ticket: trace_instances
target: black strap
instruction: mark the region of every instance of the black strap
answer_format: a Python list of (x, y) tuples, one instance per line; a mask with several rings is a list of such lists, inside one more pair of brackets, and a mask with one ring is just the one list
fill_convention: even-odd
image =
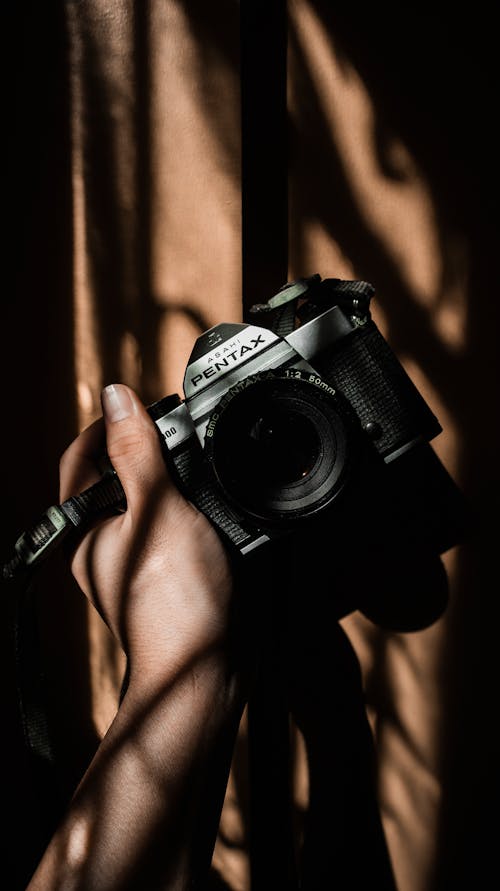
[(55, 753), (49, 720), (46, 679), (43, 670), (36, 603), (36, 593), (30, 579), (24, 576), (10, 581), (0, 580), (4, 619), (8, 620), (4, 629), (4, 656), (8, 661), (8, 672), (12, 680), (12, 710), (9, 720), (7, 749), (11, 740), (15, 747), (13, 753), (16, 770), (15, 775), (7, 757), (5, 768), (8, 774), (5, 792), (4, 809), (11, 829), (22, 843), (22, 848), (8, 846), (6, 871), (12, 891), (23, 891), (38, 863), (54, 831), (67, 799)]
[(299, 324), (307, 321), (334, 305), (338, 305), (355, 324), (363, 324), (370, 316), (370, 302), (375, 290), (371, 283), (361, 280), (322, 279), (318, 273), (309, 277), (297, 279), (282, 286), (279, 291), (264, 303), (253, 304), (249, 309), (249, 317), (262, 327), (267, 327), (282, 337), (286, 337)]
[(24, 742), (26, 765), (29, 772), (34, 796), (39, 803), (39, 812), (44, 815), (36, 829), (37, 838), (33, 840), (34, 856), (41, 855), (65, 803), (65, 793), (58, 781), (57, 761), (49, 720), (46, 682), (39, 635), (36, 599), (36, 571), (60, 543), (69, 536), (79, 534), (95, 519), (111, 511), (124, 510), (125, 498), (120, 481), (114, 472), (106, 472), (98, 483), (57, 507), (49, 508), (39, 521), (19, 538), (12, 558), (3, 565), (0, 584), (3, 601), (9, 615), (10, 637), (14, 667), (19, 721)]
[(54, 749), (48, 725), (44, 677), (40, 655), (40, 644), (36, 619), (36, 607), (34, 603), (34, 590), (31, 579), (29, 583), (24, 582), (21, 586), (15, 585), (15, 600), (13, 604), (14, 615), (13, 626), (13, 640), (17, 673), (17, 692), (21, 724), (27, 748), (45, 764), (52, 766), (55, 762)]
[(11, 559), (4, 563), (1, 575), (4, 583), (12, 583), (25, 588), (31, 583), (34, 571), (46, 560), (60, 543), (69, 536), (81, 535), (91, 523), (109, 513), (125, 510), (126, 506), (125, 494), (115, 470), (107, 470), (99, 481), (81, 493), (68, 499), (59, 505), (50, 507), (35, 524), (20, 536), (16, 543)]

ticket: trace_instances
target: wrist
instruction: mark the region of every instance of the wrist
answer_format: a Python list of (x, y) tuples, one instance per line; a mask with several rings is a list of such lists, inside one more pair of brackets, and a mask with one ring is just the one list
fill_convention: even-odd
[(221, 736), (234, 736), (240, 721), (246, 699), (246, 686), (241, 674), (230, 665), (225, 652), (213, 651), (198, 656), (191, 664), (185, 664), (175, 672), (156, 673), (147, 675), (131, 672), (128, 686), (117, 715), (120, 733), (128, 737), (136, 749), (141, 749), (141, 762), (145, 765), (150, 776), (156, 775), (160, 786), (166, 777), (170, 783), (173, 772), (183, 774), (185, 763), (204, 762), (203, 750), (207, 753), (219, 744)]
[(195, 641), (190, 636), (188, 645), (184, 642), (170, 646), (167, 654), (135, 652), (128, 660), (126, 691), (121, 704), (127, 703), (127, 712), (141, 711), (147, 704), (160, 705), (164, 697), (171, 696), (174, 691), (184, 702), (192, 701), (192, 705), (216, 705), (221, 708), (230, 706), (240, 697), (244, 696), (245, 678), (246, 674), (236, 662), (227, 641)]
[[(60, 887), (62, 869), (68, 887), (98, 887), (111, 891), (124, 885), (123, 881), (132, 869), (134, 876), (139, 863), (145, 863), (156, 887), (187, 887), (193, 875), (204, 874), (209, 869), (209, 855), (215, 840), (233, 748), (244, 704), (238, 674), (229, 670), (227, 660), (222, 653), (213, 651), (199, 656), (192, 666), (186, 665), (174, 675), (145, 679), (132, 671), (126, 694), (110, 727), (72, 800), (71, 807), (37, 873), (32, 888)], [(166, 847), (162, 839), (175, 838), (178, 843)], [(201, 847), (200, 825), (204, 827)]]

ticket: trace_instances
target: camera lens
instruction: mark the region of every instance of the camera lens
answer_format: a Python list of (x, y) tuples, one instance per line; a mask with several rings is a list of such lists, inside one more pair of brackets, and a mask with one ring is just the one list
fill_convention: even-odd
[(292, 520), (315, 513), (332, 500), (343, 487), (348, 466), (347, 428), (331, 388), (324, 389), (301, 378), (287, 377), (275, 372), (263, 372), (230, 389), (212, 415), (207, 428), (206, 452), (218, 482), (229, 501), (255, 518), (268, 521)]
[(266, 411), (255, 420), (252, 419), (246, 435), (243, 427), (241, 434), (241, 443), (250, 472), (256, 482), (265, 481), (269, 485), (283, 486), (304, 479), (315, 465), (321, 450), (321, 446), (316, 428), (309, 418), (298, 411), (276, 404), (267, 407)]

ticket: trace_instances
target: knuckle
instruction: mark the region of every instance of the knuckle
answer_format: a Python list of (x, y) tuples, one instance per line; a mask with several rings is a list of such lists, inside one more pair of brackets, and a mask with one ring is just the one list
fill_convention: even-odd
[(140, 463), (143, 459), (147, 443), (147, 437), (144, 430), (134, 427), (114, 436), (112, 440), (108, 444), (108, 453), (111, 460), (115, 460), (125, 458), (130, 462), (136, 462)]

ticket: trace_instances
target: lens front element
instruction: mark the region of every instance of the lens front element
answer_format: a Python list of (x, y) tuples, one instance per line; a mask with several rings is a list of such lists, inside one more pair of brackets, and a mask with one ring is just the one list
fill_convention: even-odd
[(313, 514), (332, 501), (343, 487), (347, 473), (348, 457), (349, 419), (342, 417), (343, 409), (333, 389), (308, 372), (288, 369), (283, 372), (265, 372), (247, 378), (228, 391), (213, 413), (207, 428), (205, 448), (214, 473), (228, 500), (255, 518), (270, 521), (284, 519), (292, 520)]
[(264, 484), (273, 487), (287, 486), (304, 479), (313, 469), (318, 459), (321, 449), (317, 431), (312, 421), (300, 410), (291, 409), (287, 404), (287, 400), (276, 399), (272, 405), (268, 405), (259, 415), (256, 420), (251, 419), (247, 430), (241, 429), (241, 442), (242, 452), (240, 459), (244, 457), (250, 474), (256, 485)]

